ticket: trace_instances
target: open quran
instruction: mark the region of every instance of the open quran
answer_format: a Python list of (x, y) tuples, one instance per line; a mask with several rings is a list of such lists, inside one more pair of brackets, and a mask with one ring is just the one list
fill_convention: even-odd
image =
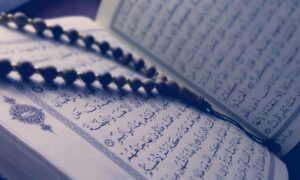
[[(78, 29), (83, 35), (92, 34), (100, 41), (104, 40), (116, 47), (121, 47), (128, 52), (133, 52), (134, 56), (143, 58), (148, 64), (155, 65), (162, 72), (206, 98), (218, 111), (238, 121), (250, 132), (263, 139), (272, 139), (282, 147), (280, 153), (275, 155), (266, 148), (249, 138), (245, 133), (235, 126), (218, 118), (202, 112), (179, 100), (157, 94), (151, 95), (129, 91), (126, 85), (122, 91), (113, 86), (106, 90), (96, 83), (88, 89), (80, 80), (71, 87), (64, 84), (61, 79), (55, 79), (55, 85), (46, 84), (39, 76), (33, 76), (32, 81), (26, 82), (20, 81), (17, 74), (10, 74), (8, 80), (0, 80), (0, 143), (0, 174), (10, 179), (281, 179), (288, 179), (287, 167), (279, 158), (291, 150), (300, 140), (299, 100), (300, 92), (300, 32), (300, 2), (296, 0), (278, 0), (274, 1), (260, 0), (247, 1), (227, 0), (163, 0), (159, 1), (141, 0), (128, 0), (124, 1), (106, 0), (102, 2), (96, 22), (84, 17), (69, 17), (46, 20), (47, 24), (52, 25), (60, 24), (65, 29)], [(10, 59), (15, 63), (27, 60), (38, 66), (54, 65), (60, 68), (74, 68), (81, 72), (88, 70), (143, 78), (139, 74), (108, 58), (87, 50), (6, 27), (0, 25), (0, 57)]]

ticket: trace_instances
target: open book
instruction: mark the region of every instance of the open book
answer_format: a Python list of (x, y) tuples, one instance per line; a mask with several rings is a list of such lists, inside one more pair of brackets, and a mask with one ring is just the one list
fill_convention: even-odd
[[(97, 83), (94, 90), (87, 89), (78, 81), (74, 87), (65, 86), (59, 78), (55, 87), (44, 84), (38, 76), (34, 77), (34, 82), (22, 83), (15, 74), (11, 74), (11, 81), (1, 82), (0, 91), (1, 114), (0, 123), (1, 143), (0, 170), (4, 175), (15, 178), (28, 177), (36, 177), (90, 179), (179, 179), (288, 179), (287, 169), (282, 161), (264, 147), (254, 142), (236, 127), (219, 119), (200, 112), (178, 100), (157, 95), (152, 96), (128, 91), (120, 91), (115, 87), (105, 91)], [(135, 57), (142, 57), (149, 63), (159, 67), (162, 72), (188, 86), (214, 104), (215, 108), (238, 120), (253, 133), (263, 138), (272, 138), (282, 146), (281, 156), (285, 154), (300, 140), (299, 103), (299, 74), (300, 10), (298, 1), (238, 1), (228, 0), (220, 2), (207, 0), (173, 1), (116, 1), (108, 0), (102, 2), (100, 13), (97, 21), (100, 26), (88, 19), (80, 17), (74, 17), (49, 20), (48, 24), (60, 24), (66, 29), (75, 28), (84, 34), (93, 34), (99, 40), (108, 40), (114, 47), (119, 46), (133, 53)], [(39, 66), (53, 64), (62, 68), (75, 68), (81, 71), (92, 70), (100, 73), (105, 71), (135, 77), (140, 75), (109, 59), (89, 51), (19, 32), (8, 28), (0, 27), (0, 55), (15, 62), (29, 60)], [(33, 125), (20, 122), (13, 110), (18, 104), (38, 114), (43, 121), (43, 125)], [(51, 127), (46, 131), (42, 126)]]

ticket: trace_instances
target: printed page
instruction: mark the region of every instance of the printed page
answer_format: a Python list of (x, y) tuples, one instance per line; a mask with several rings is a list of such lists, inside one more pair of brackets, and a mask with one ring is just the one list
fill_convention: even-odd
[(283, 148), (282, 155), (287, 152), (300, 140), (300, 123), (299, 119), (300, 103), (299, 99), (300, 65), (299, 41), (300, 37), (299, 29), (300, 21), (300, 3), (296, 0), (280, 0), (272, 1), (262, 0), (246, 1), (226, 0), (222, 1), (216, 0), (181, 0), (143, 1), (129, 0), (127, 1), (104, 1), (100, 10), (97, 22), (103, 27), (107, 27), (119, 37), (142, 53), (168, 73), (174, 78), (194, 89), (198, 93), (205, 97), (228, 115), (243, 123), (245, 127), (249, 129), (259, 136), (276, 140)]
[[(120, 90), (113, 86), (109, 89), (104, 89), (96, 82), (92, 88), (87, 88), (79, 81), (72, 87), (68, 87), (63, 84), (61, 79), (57, 79), (55, 85), (45, 85), (38, 75), (33, 78), (33, 82), (24, 83), (17, 80), (17, 74), (11, 74), (9, 82), (1, 82), (0, 89), (1, 115), (0, 124), (34, 149), (69, 176), (78, 179), (151, 179), (188, 179), (288, 179), (287, 170), (284, 164), (265, 148), (254, 142), (233, 126), (223, 121), (202, 113), (177, 100), (160, 96), (156, 94), (148, 95), (142, 92), (138, 93), (130, 92), (128, 87)], [(15, 63), (25, 60), (30, 60), (37, 66), (55, 65), (60, 68), (74, 68), (83, 72), (91, 69), (100, 73), (107, 71), (132, 77), (141, 76), (108, 58), (102, 57), (95, 53), (61, 43), (24, 34), (6, 28), (0, 27), (0, 34), (6, 34), (5, 38), (0, 38), (0, 56), (12, 59)], [(108, 40), (116, 45), (122, 45), (105, 31), (101, 31), (89, 20), (77, 18), (73, 19), (61, 19), (60, 23), (78, 28), (84, 33), (93, 34), (99, 39)]]

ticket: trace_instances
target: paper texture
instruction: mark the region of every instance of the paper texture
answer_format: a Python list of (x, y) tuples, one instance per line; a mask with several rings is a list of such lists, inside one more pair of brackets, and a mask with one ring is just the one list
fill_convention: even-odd
[[(98, 23), (104, 27), (107, 27), (126, 42), (137, 49), (151, 60), (159, 65), (174, 78), (181, 81), (209, 100), (219, 108), (230, 116), (241, 122), (255, 134), (264, 138), (270, 138), (275, 140), (283, 146), (282, 155), (287, 152), (300, 140), (300, 133), (296, 130), (300, 128), (299, 115), (300, 108), (299, 93), (299, 83), (300, 79), (299, 72), (299, 43), (300, 35), (299, 31), (300, 13), (299, 2), (294, 0), (282, 1), (268, 1), (264, 0), (246, 1), (236, 1), (232, 0), (220, 1), (203, 0), (181, 1), (104, 1), (98, 20), (107, 19)], [(115, 11), (107, 11), (108, 7)]]
[[(145, 94), (131, 93), (126, 86), (123, 92), (114, 87), (109, 90), (103, 90), (99, 84), (95, 84), (93, 89), (87, 89), (78, 81), (74, 87), (67, 87), (63, 85), (62, 80), (58, 79), (55, 86), (45, 85), (37, 75), (32, 83), (24, 83), (12, 80), (10, 83), (2, 82), (0, 90), (1, 94), (1, 125), (21, 139), (24, 143), (28, 144), (52, 163), (71, 177), (79, 179), (129, 179), (133, 178), (138, 179), (169, 179), (184, 178), (197, 179), (201, 178), (210, 179), (224, 178), (229, 179), (277, 179), (288, 179), (287, 172), (285, 165), (263, 147), (252, 141), (240, 131), (231, 125), (202, 113), (176, 100), (157, 95), (149, 96)], [(37, 66), (51, 65), (55, 64), (58, 68), (75, 68), (80, 71), (91, 70), (98, 72), (109, 71), (114, 74), (121, 74), (132, 77), (139, 76), (123, 66), (97, 54), (90, 52), (61, 43), (29, 36), (1, 27), (0, 33), (10, 35), (4, 40), (0, 40), (0, 55), (12, 59), (15, 63), (24, 60), (30, 60)], [(85, 33), (92, 33), (99, 39), (109, 39), (118, 44), (120, 43), (106, 32), (100, 30), (92, 23), (85, 19), (75, 18), (77, 19), (63, 19), (52, 22), (64, 24), (69, 28), (73, 26)], [(37, 121), (43, 119), (43, 123), (35, 124), (22, 122), (17, 114), (12, 111), (17, 105), (28, 108), (37, 113), (37, 109), (44, 114)], [(16, 74), (11, 74), (11, 79), (17, 79)], [(19, 115), (27, 117), (27, 111)]]

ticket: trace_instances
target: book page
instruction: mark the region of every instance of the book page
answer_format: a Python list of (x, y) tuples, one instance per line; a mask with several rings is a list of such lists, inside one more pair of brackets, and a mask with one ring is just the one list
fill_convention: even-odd
[[(172, 1), (168, 0), (156, 1), (142, 1), (131, 0), (127, 1), (104, 1), (97, 20), (103, 27), (107, 27), (127, 43), (136, 48), (151, 60), (156, 63), (171, 76), (192, 88), (198, 93), (205, 97), (228, 115), (243, 123), (245, 127), (260, 137), (274, 139), (283, 146), (283, 155), (290, 150), (300, 139), (300, 134), (298, 130), (300, 126), (299, 118), (300, 104), (299, 98), (300, 66), (299, 40), (300, 10), (299, 1), (292, 0), (282, 1), (284, 0), (270, 1), (265, 0), (243, 1), (227, 0), (223, 1), (213, 0), (204, 0)], [(114, 11), (109, 12), (107, 6)]]
[[(254, 142), (238, 129), (223, 121), (202, 113), (177, 100), (157, 95), (147, 95), (143, 92), (137, 93), (130, 92), (126, 86), (123, 90), (119, 90), (115, 87), (105, 90), (96, 82), (92, 88), (87, 88), (79, 81), (72, 87), (68, 87), (63, 84), (61, 79), (56, 79), (56, 85), (45, 85), (39, 76), (32, 77), (34, 82), (24, 83), (16, 80), (17, 74), (10, 74), (11, 80), (7, 82), (1, 82), (0, 89), (1, 116), (0, 124), (30, 146), (69, 176), (78, 179), (151, 179), (225, 179), (288, 179), (287, 170), (284, 164), (265, 148)], [(112, 60), (95, 53), (61, 43), (24, 34), (5, 28), (0, 27), (0, 34), (6, 34), (6, 40), (0, 39), (0, 56), (12, 59), (15, 63), (25, 60), (30, 60), (37, 66), (54, 65), (60, 68), (75, 68), (79, 71), (93, 70), (100, 73), (108, 71), (114, 74), (121, 74), (132, 77), (141, 76), (137, 74)], [(99, 30), (90, 20), (66, 18), (57, 22), (75, 27), (84, 33), (93, 34), (99, 39), (108, 40), (116, 45), (123, 45), (105, 31)], [(23, 111), (19, 114), (16, 108), (30, 110), (36, 114), (34, 122), (40, 122), (32, 124), (33, 118), (25, 119), (30, 111)]]

